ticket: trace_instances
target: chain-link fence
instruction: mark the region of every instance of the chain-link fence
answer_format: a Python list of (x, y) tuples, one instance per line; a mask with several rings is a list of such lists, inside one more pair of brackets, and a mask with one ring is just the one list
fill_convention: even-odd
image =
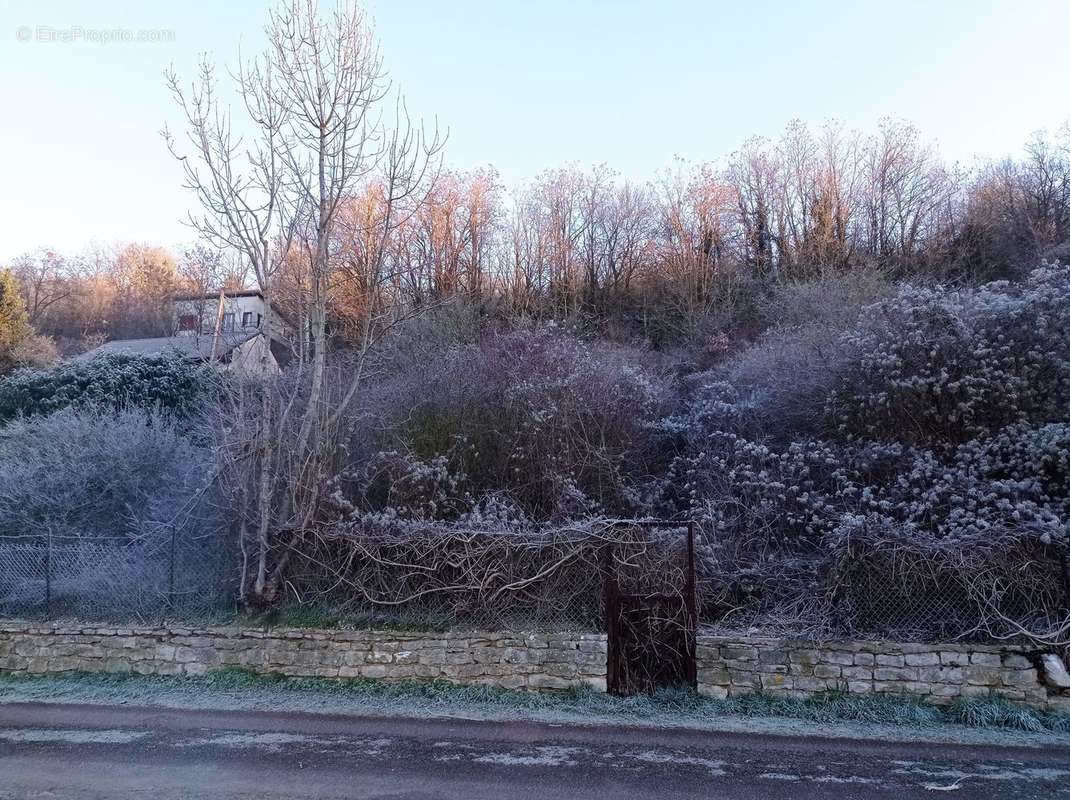
[(1070, 578), (1066, 549), (1047, 544), (1018, 541), (991, 547), (902, 539), (851, 541), (835, 550), (741, 566), (707, 561), (699, 572), (703, 622), (719, 631), (809, 639), (879, 638), (911, 642), (968, 641), (1011, 641), (1039, 637), (1056, 643), (1070, 638)]
[[(435, 527), (383, 532), (323, 531), (296, 550), (270, 607), (295, 611), (290, 618), (313, 624), (329, 616), (355, 623), (443, 628), (476, 627), (520, 630), (605, 629), (605, 579), (613, 575), (627, 591), (664, 591), (664, 585), (684, 587), (686, 527), (646, 527), (615, 523), (530, 533), (444, 531)], [(905, 641), (990, 641), (1054, 631), (1070, 620), (1070, 578), (1065, 551), (1054, 547), (971, 549), (954, 546), (933, 550), (898, 541), (854, 543), (838, 551), (748, 565), (715, 556), (699, 535), (696, 557), (698, 606), (702, 624), (724, 633), (818, 639), (883, 638)], [(52, 536), (44, 533), (0, 537), (0, 616), (100, 620), (203, 619), (236, 609), (241, 560), (220, 536), (162, 535), (139, 539)]]
[(235, 589), (233, 560), (217, 538), (163, 535), (135, 540), (117, 537), (55, 536), (45, 533), (0, 537), (0, 616), (28, 618), (75, 617), (88, 620), (128, 620), (145, 622), (167, 618), (195, 617), (210, 614), (232, 605)]

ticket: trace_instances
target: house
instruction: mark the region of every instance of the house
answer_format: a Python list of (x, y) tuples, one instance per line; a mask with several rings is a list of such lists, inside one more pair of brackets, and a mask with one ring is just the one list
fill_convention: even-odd
[[(263, 294), (258, 290), (235, 290), (202, 294), (179, 295), (172, 298), (172, 329), (176, 336), (201, 335), (212, 335), (218, 330), (224, 334), (260, 332), (267, 310)], [(273, 340), (282, 341), (288, 336), (290, 326), (274, 306), (271, 322), (272, 329), (268, 334)]]
[(113, 340), (76, 357), (77, 360), (87, 360), (106, 353), (124, 353), (150, 355), (174, 352), (191, 361), (214, 362), (229, 370), (250, 376), (276, 375), (289, 359), (290, 349), (287, 340), (294, 328), (273, 305), (270, 316), (262, 293), (257, 290), (230, 290), (209, 293), (180, 295), (172, 298), (172, 335), (152, 338)]

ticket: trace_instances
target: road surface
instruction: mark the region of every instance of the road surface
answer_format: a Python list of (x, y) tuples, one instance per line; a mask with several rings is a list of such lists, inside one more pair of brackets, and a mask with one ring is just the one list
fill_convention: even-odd
[(837, 798), (914, 798), (942, 796), (969, 798), (1070, 798), (1070, 749), (945, 745), (682, 731), (473, 721), (364, 718), (287, 713), (192, 711), (171, 709), (17, 703), (0, 705), (0, 798), (51, 800), (222, 798), (290, 799), (387, 798), (394, 800), (572, 798), (731, 798), (735, 800)]

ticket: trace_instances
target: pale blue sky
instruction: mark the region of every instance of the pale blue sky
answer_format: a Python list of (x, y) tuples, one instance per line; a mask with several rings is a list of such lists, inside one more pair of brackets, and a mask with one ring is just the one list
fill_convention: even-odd
[[(867, 130), (888, 114), (912, 120), (950, 159), (972, 164), (973, 158), (1015, 153), (1034, 129), (1057, 127), (1070, 116), (1070, 63), (1064, 41), (1070, 26), (1070, 0), (784, 0), (780, 2), (535, 0), (369, 0), (389, 71), (408, 96), (410, 109), (450, 128), (447, 163), (460, 169), (493, 164), (510, 185), (564, 162), (607, 163), (627, 177), (646, 181), (677, 156), (694, 161), (722, 159), (751, 134), (775, 136), (792, 117), (817, 126), (832, 117)], [(251, 49), (260, 44), (267, 0), (190, 0), (167, 2), (0, 0), (0, 154), (4, 188), (0, 195), (0, 260), (44, 244), (73, 252), (90, 244), (137, 240), (176, 245), (192, 237), (180, 222), (190, 201), (158, 133), (163, 124), (177, 120), (161, 75), (168, 63), (189, 76), (202, 50), (223, 64), (235, 62), (238, 44)], [(83, 29), (165, 29), (175, 32), (170, 43), (19, 42), (21, 26)]]

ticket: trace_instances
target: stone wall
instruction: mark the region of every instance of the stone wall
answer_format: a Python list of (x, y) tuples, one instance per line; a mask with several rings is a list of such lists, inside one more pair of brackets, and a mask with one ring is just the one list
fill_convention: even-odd
[[(51, 673), (70, 671), (126, 672), (162, 675), (200, 675), (217, 668), (240, 667), (258, 672), (331, 678), (436, 679), (465, 684), (487, 684), (505, 688), (541, 690), (586, 685), (606, 689), (606, 636), (598, 633), (453, 632), (428, 633), (370, 630), (257, 629), (233, 627), (186, 629), (175, 627), (118, 628), (58, 623), (42, 624), (0, 622), (0, 671)], [(756, 692), (783, 693), (798, 697), (831, 690), (863, 694), (911, 694), (937, 704), (957, 698), (995, 694), (1036, 707), (1070, 711), (1070, 691), (1043, 686), (1039, 652), (1011, 646), (922, 645), (887, 642), (844, 642), (817, 644), (805, 641), (699, 635), (696, 645), (699, 691), (720, 698)]]
[(53, 625), (0, 624), (0, 670), (39, 673), (82, 671), (168, 675), (200, 675), (214, 669), (238, 667), (264, 673), (333, 678), (436, 679), (465, 684), (488, 684), (511, 689), (559, 689), (584, 683), (605, 690), (606, 642), (604, 634), (567, 634), (476, 632), (425, 633), (369, 630), (354, 631), (227, 628), (184, 629), (175, 627), (124, 628)]
[(1043, 685), (1038, 653), (1030, 649), (1010, 646), (915, 644), (873, 641), (824, 643), (758, 638), (737, 639), (699, 635), (697, 642), (697, 663), (699, 691), (720, 698), (756, 692), (781, 693), (799, 697), (832, 690), (861, 694), (907, 694), (921, 697), (930, 703), (945, 704), (959, 698), (994, 694), (1035, 707), (1070, 711), (1070, 695)]

